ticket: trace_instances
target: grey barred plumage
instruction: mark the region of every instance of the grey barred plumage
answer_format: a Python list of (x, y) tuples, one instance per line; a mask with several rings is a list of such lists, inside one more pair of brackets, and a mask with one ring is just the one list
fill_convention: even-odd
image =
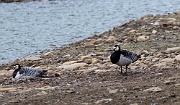
[(14, 64), (15, 71), (13, 73), (13, 78), (17, 78), (18, 79), (22, 77), (29, 77), (30, 78), (39, 77), (45, 74), (46, 71), (47, 73), (47, 70), (41, 70), (28, 67), (22, 67), (18, 64), (16, 64), (15, 66)]
[(122, 66), (126, 66), (126, 72), (124, 73), (127, 73), (127, 69), (128, 65), (136, 61), (140, 58), (140, 55), (138, 55), (132, 52), (125, 50), (121, 50), (119, 46), (117, 45), (115, 45), (114, 48), (114, 52), (111, 54), (110, 59), (113, 64), (116, 64), (120, 66), (121, 68), (121, 74), (122, 72)]

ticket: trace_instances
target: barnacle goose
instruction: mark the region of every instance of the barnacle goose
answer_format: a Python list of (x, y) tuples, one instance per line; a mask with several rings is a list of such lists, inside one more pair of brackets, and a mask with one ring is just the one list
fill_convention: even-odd
[(138, 55), (132, 52), (126, 50), (122, 50), (118, 45), (115, 45), (113, 48), (114, 52), (111, 54), (110, 59), (113, 64), (116, 64), (121, 67), (121, 73), (123, 73), (122, 70), (122, 66), (126, 66), (126, 72), (125, 72), (127, 75), (127, 71), (128, 65), (136, 61), (140, 58), (140, 55)]
[(13, 65), (14, 69), (13, 76), (12, 74), (13, 78), (14, 78), (18, 79), (22, 77), (24, 77), (27, 78), (25, 77), (29, 78), (40, 77), (46, 73), (48, 71), (46, 70), (40, 70), (28, 67), (22, 67), (18, 64), (14, 64), (16, 65)]

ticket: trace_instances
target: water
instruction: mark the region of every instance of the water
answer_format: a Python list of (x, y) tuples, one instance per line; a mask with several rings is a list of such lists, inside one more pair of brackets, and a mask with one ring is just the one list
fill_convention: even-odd
[(20, 58), (32, 55), (37, 55), (42, 51), (48, 49), (53, 49), (85, 38), (91, 36), (96, 33), (101, 33), (108, 30), (113, 27), (126, 22), (130, 20), (139, 18), (142, 16), (150, 13), (155, 15), (160, 14), (171, 13), (180, 10), (180, 0), (60, 0), (58, 1), (50, 1), (42, 2), (34, 1), (36, 2), (16, 3), (1, 3), (0, 6), (0, 65), (4, 62), (9, 62), (15, 60), (16, 58)]

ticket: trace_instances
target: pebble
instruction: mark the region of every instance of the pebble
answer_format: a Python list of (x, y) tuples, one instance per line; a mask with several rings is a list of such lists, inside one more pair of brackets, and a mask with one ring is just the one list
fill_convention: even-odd
[(95, 104), (108, 103), (112, 101), (114, 99), (108, 98), (107, 99), (103, 99), (99, 100), (96, 101)]
[(92, 57), (89, 55), (85, 55), (87, 56), (81, 56), (81, 60), (86, 63), (89, 64), (93, 63), (92, 62)]
[(149, 40), (149, 36), (139, 36), (137, 39), (138, 42), (146, 41)]
[(42, 92), (37, 93), (36, 96), (45, 95), (49, 94), (48, 93), (44, 91), (40, 91)]
[(174, 84), (176, 82), (169, 80), (167, 80), (163, 83), (167, 85)]
[(134, 103), (132, 104), (128, 104), (131, 105), (138, 105), (138, 103)]
[(162, 59), (161, 62), (174, 62), (174, 59), (172, 58), (164, 58), (166, 59)]
[(174, 47), (172, 48), (166, 48), (168, 49), (164, 52), (169, 53), (180, 52), (180, 47)]
[(20, 59), (20, 61), (27, 61), (25, 60), (30, 61), (37, 61), (43, 59), (39, 57), (34, 57), (36, 56), (32, 57), (29, 57)]
[(118, 92), (119, 89), (112, 89), (108, 88), (107, 90), (108, 90), (110, 94), (114, 94)]
[(0, 92), (13, 91), (17, 91), (18, 88), (0, 88)]
[(73, 64), (78, 62), (76, 61), (68, 61), (63, 63), (64, 65), (68, 65)]
[(175, 83), (175, 87), (176, 87), (180, 88), (180, 83), (176, 84)]
[(161, 92), (163, 90), (161, 88), (157, 87), (152, 87), (143, 91), (146, 92)]
[(114, 43), (114, 42), (116, 39), (117, 38), (113, 36), (109, 36), (107, 40), (106, 41), (110, 43)]
[(158, 32), (155, 30), (153, 30), (152, 33), (155, 34)]
[(178, 56), (175, 56), (175, 62), (176, 62), (180, 63), (180, 55), (176, 55)]
[(87, 63), (73, 63), (75, 64), (67, 65), (62, 65), (57, 68), (67, 70), (72, 70), (80, 67), (84, 67), (88, 65)]
[(162, 62), (162, 63), (155, 64), (150, 67), (152, 68), (156, 67), (155, 68), (157, 67), (161, 67), (166, 66), (166, 62)]

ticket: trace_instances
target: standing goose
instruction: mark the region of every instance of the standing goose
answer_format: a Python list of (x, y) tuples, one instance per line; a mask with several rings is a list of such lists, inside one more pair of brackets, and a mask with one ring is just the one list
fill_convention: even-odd
[(119, 46), (117, 45), (115, 45), (113, 49), (115, 51), (111, 54), (110, 59), (113, 64), (116, 64), (121, 67), (121, 74), (122, 72), (122, 66), (126, 66), (126, 72), (125, 72), (127, 75), (127, 71), (128, 65), (136, 61), (140, 58), (140, 55), (138, 55), (132, 52), (125, 50), (121, 50)]
[(13, 78), (20, 79), (18, 78), (25, 77), (32, 78), (36, 77), (40, 77), (46, 73), (48, 71), (46, 70), (40, 70), (27, 67), (22, 67), (18, 64), (16, 64), (15, 63), (14, 68), (15, 69), (13, 73)]

